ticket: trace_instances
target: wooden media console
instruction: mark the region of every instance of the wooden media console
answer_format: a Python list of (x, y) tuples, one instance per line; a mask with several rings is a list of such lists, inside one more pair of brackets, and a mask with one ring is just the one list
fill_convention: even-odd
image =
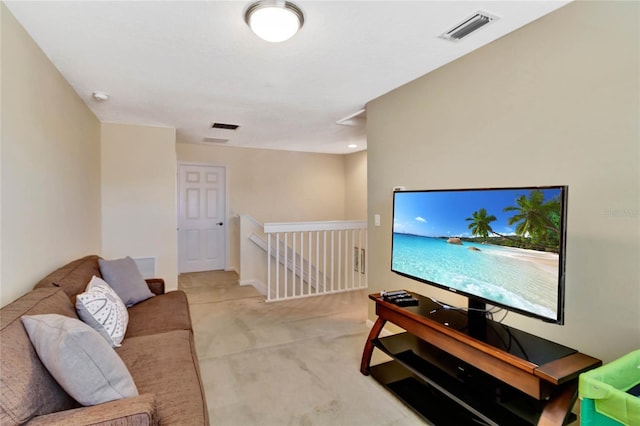
[[(411, 294), (420, 301), (418, 306), (400, 307), (383, 299), (380, 294), (372, 294), (368, 297), (375, 301), (377, 318), (365, 344), (361, 365), (361, 373), (373, 377), (425, 419), (437, 425), (562, 425), (576, 419), (571, 410), (577, 398), (578, 377), (580, 373), (601, 365), (601, 361), (572, 349), (488, 319), (481, 327), (473, 327), (470, 333), (466, 312), (447, 308), (417, 294)], [(387, 321), (400, 327), (407, 332), (381, 338), (379, 335)], [(388, 355), (393, 360), (374, 366), (370, 365), (372, 354), (376, 348)]]

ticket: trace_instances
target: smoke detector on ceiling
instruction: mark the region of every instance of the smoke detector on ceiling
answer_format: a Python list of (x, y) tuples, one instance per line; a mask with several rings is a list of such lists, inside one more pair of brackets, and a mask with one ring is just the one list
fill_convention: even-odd
[(106, 92), (96, 91), (92, 93), (92, 97), (95, 98), (93, 99), (99, 102), (107, 101), (109, 99), (109, 95)]
[(439, 37), (453, 41), (458, 41), (466, 37), (472, 33), (492, 22), (500, 18), (496, 16), (482, 11), (478, 11), (473, 14), (448, 30), (441, 34)]

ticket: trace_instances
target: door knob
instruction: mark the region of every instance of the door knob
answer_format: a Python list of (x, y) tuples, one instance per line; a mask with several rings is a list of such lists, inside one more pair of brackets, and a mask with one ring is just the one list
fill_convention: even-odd
[(221, 226), (223, 225), (223, 222), (220, 222), (216, 223), (216, 225)]

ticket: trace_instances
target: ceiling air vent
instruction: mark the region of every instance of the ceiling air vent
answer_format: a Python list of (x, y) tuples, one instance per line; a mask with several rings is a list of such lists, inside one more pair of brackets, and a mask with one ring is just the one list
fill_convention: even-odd
[(203, 140), (204, 143), (215, 144), (224, 144), (228, 142), (230, 140), (228, 139), (217, 138), (209, 137), (204, 137)]
[(239, 126), (240, 125), (224, 123), (214, 122), (211, 127), (212, 128), (216, 129), (231, 130), (236, 130)]
[(442, 38), (454, 41), (458, 41), (493, 21), (499, 19), (495, 16), (481, 11), (478, 11), (460, 23), (439, 36)]

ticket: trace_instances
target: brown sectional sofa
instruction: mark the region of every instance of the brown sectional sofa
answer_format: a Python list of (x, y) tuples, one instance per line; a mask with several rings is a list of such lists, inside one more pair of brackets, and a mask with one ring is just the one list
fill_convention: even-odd
[(33, 290), (0, 310), (0, 425), (26, 424), (33, 425), (147, 425), (152, 424), (175, 425), (208, 425), (208, 415), (195, 347), (194, 338), (186, 295), (181, 291), (164, 292), (164, 281), (160, 279), (147, 280), (150, 289), (156, 296), (128, 308), (129, 324), (121, 347), (115, 349), (134, 379), (139, 395), (88, 407), (82, 407), (62, 389), (40, 361), (20, 320), (21, 316), (53, 313), (76, 318), (75, 296), (83, 291), (93, 275), (101, 276), (97, 256), (88, 256), (72, 262), (56, 270), (40, 281)]

